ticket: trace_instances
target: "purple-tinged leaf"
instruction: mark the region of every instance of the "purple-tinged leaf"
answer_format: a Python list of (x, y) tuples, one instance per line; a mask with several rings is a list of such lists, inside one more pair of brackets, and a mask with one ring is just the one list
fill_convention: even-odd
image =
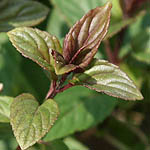
[(109, 24), (110, 18), (110, 14), (112, 6), (112, 5), (109, 1), (108, 3), (103, 6), (104, 7), (98, 7), (90, 11), (84, 16), (71, 28), (64, 41), (63, 54), (63, 56), (66, 62), (70, 64), (72, 63), (78, 65), (83, 68), (87, 66), (89, 64), (96, 53), (99, 46), (101, 42), (105, 36), (107, 32)]
[(72, 84), (85, 86), (86, 87), (95, 90), (99, 92), (102, 92), (109, 95), (127, 100), (139, 100), (143, 99), (143, 96), (134, 84), (132, 80), (122, 71), (119, 68), (119, 67), (108, 62), (103, 60), (94, 59), (89, 68), (84, 73), (76, 74), (74, 75), (73, 80), (70, 81)]
[(64, 58), (63, 57), (59, 52), (52, 50), (51, 55), (53, 56), (53, 60), (51, 61), (54, 61), (50, 63), (53, 64), (54, 70), (55, 68), (55, 73), (58, 75), (64, 74), (76, 69), (78, 66), (71, 64), (66, 64)]

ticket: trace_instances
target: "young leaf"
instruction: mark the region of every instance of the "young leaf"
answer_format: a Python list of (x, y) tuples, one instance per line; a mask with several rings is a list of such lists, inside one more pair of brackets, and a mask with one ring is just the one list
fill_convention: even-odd
[(49, 51), (53, 50), (52, 49), (56, 50), (61, 53), (62, 53), (62, 50), (59, 42), (57, 38), (56, 37), (49, 34), (47, 32), (41, 31), (40, 30), (27, 27), (19, 27), (21, 28), (17, 28), (7, 33), (12, 43), (22, 55), (31, 59), (37, 63), (42, 67), (47, 70), (51, 70), (50, 58)]
[(10, 120), (14, 133), (15, 136), (20, 146), (23, 150), (34, 144), (42, 138), (49, 130), (53, 125), (55, 121), (57, 118), (59, 112), (58, 111), (58, 107), (56, 103), (51, 99), (46, 100), (40, 107), (38, 103), (36, 100), (32, 95), (28, 94), (23, 94), (15, 98), (11, 106), (10, 115)]
[(72, 63), (78, 65), (83, 68), (85, 67), (89, 64), (96, 53), (98, 48), (100, 44), (107, 32), (109, 24), (110, 18), (110, 14), (112, 5), (109, 1), (107, 4), (102, 7), (98, 7), (90, 11), (84, 16), (71, 28), (64, 41), (63, 56), (66, 62), (68, 63)]
[(56, 51), (52, 50), (53, 61), (52, 65), (53, 64), (55, 65), (53, 66), (55, 70), (55, 73), (58, 75), (64, 74), (76, 69), (78, 67), (72, 64), (70, 64), (66, 65), (66, 63), (62, 55)]
[(71, 82), (77, 85), (82, 85), (91, 89), (95, 90), (99, 92), (103, 92), (111, 96), (112, 96), (128, 100), (139, 100), (143, 99), (143, 96), (134, 84), (124, 72), (119, 69), (119, 67), (107, 62), (107, 61), (95, 59), (92, 63), (89, 69), (87, 69), (84, 73), (80, 74), (76, 74)]
[(33, 26), (40, 23), (41, 22), (45, 19), (48, 13), (48, 8), (42, 4), (38, 2), (30, 0), (31, 1), (23, 0), (1, 0), (0, 3), (0, 8), (1, 12), (0, 19), (0, 32), (5, 32), (10, 30), (14, 28), (14, 27), (25, 26)]
[(10, 112), (10, 106), (13, 100), (13, 98), (12, 97), (4, 96), (0, 96), (0, 122), (9, 122)]

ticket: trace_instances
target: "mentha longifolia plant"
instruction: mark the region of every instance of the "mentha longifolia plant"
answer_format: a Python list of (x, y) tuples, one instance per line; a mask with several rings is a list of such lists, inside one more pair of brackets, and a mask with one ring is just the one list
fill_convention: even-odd
[[(49, 76), (51, 80), (51, 85), (47, 95), (43, 104), (39, 105), (35, 98), (30, 94), (24, 94), (20, 95), (14, 99), (11, 105), (10, 116), (10, 122), (12, 126), (14, 134), (18, 143), (22, 150), (26, 149), (34, 144), (42, 138), (50, 129), (54, 124), (59, 114), (59, 109), (56, 103), (53, 99), (55, 95), (73, 86), (84, 86), (90, 89), (98, 92), (102, 92), (109, 95), (127, 100), (140, 100), (143, 98), (141, 94), (134, 84), (124, 72), (120, 70), (118, 66), (112, 64), (107, 61), (94, 58), (95, 55), (101, 42), (104, 38), (108, 30), (110, 20), (112, 4), (109, 2), (103, 6), (93, 9), (83, 16), (70, 30), (64, 39), (63, 46), (61, 46), (59, 40), (54, 36), (48, 33), (35, 28), (26, 27), (22, 27), (16, 28), (8, 32), (9, 39), (19, 52), (24, 56), (34, 61), (42, 67), (46, 72)], [(21, 126), (20, 123), (20, 119), (22, 121)]]

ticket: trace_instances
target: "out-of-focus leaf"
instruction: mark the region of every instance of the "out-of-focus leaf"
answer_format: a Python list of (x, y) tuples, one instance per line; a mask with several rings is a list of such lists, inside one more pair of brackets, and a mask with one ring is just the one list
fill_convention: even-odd
[(63, 56), (65, 60), (67, 63), (71, 63), (79, 65), (82, 68), (86, 67), (89, 64), (96, 53), (98, 48), (100, 44), (107, 32), (109, 24), (110, 18), (110, 13), (112, 5), (111, 3), (108, 3), (104, 5), (104, 6), (93, 9), (86, 14), (71, 28), (69, 32), (66, 36), (64, 40)]
[(102, 95), (98, 93), (83, 87), (73, 87), (59, 94), (55, 97), (55, 99), (58, 104), (60, 111), (60, 115), (58, 119), (53, 127), (50, 132), (46, 135), (44, 139), (45, 141), (49, 141), (64, 137), (65, 136), (72, 134), (77, 131), (81, 131), (84, 130), (101, 122), (111, 113), (114, 108), (116, 104), (115, 98), (107, 96), (108, 95)]
[(29, 0), (28, 1), (26, 0), (1, 0), (0, 3), (0, 8), (1, 12), (0, 19), (0, 32), (5, 32), (10, 30), (15, 27), (24, 26), (33, 26), (40, 23), (41, 22), (45, 19), (48, 13), (48, 8), (42, 4), (38, 2)]
[(38, 144), (35, 144), (35, 145), (25, 150), (69, 150), (65, 143), (61, 140), (55, 140), (55, 141)]
[(69, 147), (70, 150), (89, 150), (89, 148), (84, 145), (76, 139), (72, 137), (66, 137), (64, 140), (65, 144)]
[[(2, 91), (1, 90), (1, 94), (15, 97), (21, 93), (26, 92), (30, 92), (35, 95), (38, 99), (43, 99), (43, 97), (45, 97), (47, 90), (47, 89), (49, 86), (49, 81), (45, 76), (44, 72), (43, 72), (41, 67), (40, 67), (36, 64), (30, 60), (27, 59), (21, 56), (12, 45), (8, 38), (7, 34), (5, 33), (1, 33), (0, 36), (0, 82), (3, 83), (4, 87)], [(29, 67), (33, 68), (29, 71)], [(38, 73), (38, 77), (37, 75)]]
[(0, 123), (0, 149), (3, 150), (13, 150), (11, 149), (15, 150), (18, 144), (17, 143), (13, 135), (12, 129), (10, 125), (10, 123)]
[(53, 62), (54, 61), (53, 65), (54, 63), (55, 73), (58, 75), (64, 74), (76, 69), (78, 67), (72, 64), (70, 64), (66, 65), (66, 63), (62, 55), (56, 51), (53, 50), (52, 52), (53, 60), (54, 58)]
[(36, 100), (32, 95), (28, 94), (23, 94), (15, 98), (11, 106), (10, 113), (10, 120), (14, 133), (15, 136), (20, 146), (23, 150), (34, 144), (42, 138), (49, 130), (53, 125), (58, 115), (58, 107), (56, 103), (51, 99), (46, 100), (40, 107), (38, 103)]
[(13, 100), (13, 98), (12, 97), (4, 96), (0, 96), (0, 122), (9, 122), (10, 112), (10, 106)]
[(89, 67), (84, 73), (79, 74), (75, 74), (74, 79), (71, 81), (73, 84), (85, 86), (86, 87), (95, 90), (99, 92), (103, 92), (111, 96), (112, 96), (128, 100), (138, 100), (143, 99), (143, 96), (134, 84), (132, 80), (122, 71), (120, 70), (118, 66), (112, 64), (107, 62), (107, 61), (95, 59)]
[(37, 30), (39, 29), (34, 29), (27, 27), (19, 27), (21, 28), (17, 28), (7, 33), (10, 39), (13, 44), (22, 55), (31, 59), (37, 63), (42, 67), (47, 70), (51, 70), (50, 57), (49, 52), (53, 49), (61, 53), (62, 53), (62, 50), (59, 42), (57, 38), (43, 31)]
[(139, 17), (139, 18), (135, 23), (130, 26), (129, 31), (130, 40), (132, 49), (132, 56), (136, 58), (137, 60), (148, 63), (149, 65), (150, 63), (150, 18), (149, 20), (150, 16), (150, 11), (148, 12), (143, 16)]
[(54, 35), (60, 39), (62, 39), (64, 36), (65, 38), (65, 36), (69, 30), (68, 26), (65, 21), (64, 18), (64, 16), (60, 13), (58, 12), (56, 8), (55, 7), (52, 11), (50, 17), (49, 15), (47, 26), (46, 31)]
[(3, 88), (3, 84), (1, 82), (0, 84), (0, 92), (1, 92)]

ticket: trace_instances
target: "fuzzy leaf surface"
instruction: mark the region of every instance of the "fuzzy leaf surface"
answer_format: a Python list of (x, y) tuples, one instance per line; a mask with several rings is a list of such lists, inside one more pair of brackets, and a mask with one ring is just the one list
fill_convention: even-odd
[(46, 100), (43, 104), (39, 106), (38, 102), (36, 100), (32, 95), (28, 94), (23, 94), (15, 98), (11, 106), (10, 116), (10, 120), (14, 133), (15, 136), (20, 146), (23, 150), (26, 149), (34, 144), (42, 138), (49, 130), (53, 125), (55, 121), (57, 118), (59, 112), (58, 111), (58, 107), (56, 103), (51, 99)]
[(119, 67), (108, 62), (109, 61), (95, 59), (92, 63), (90, 67), (85, 72), (81, 74), (77, 74), (74, 76), (74, 80), (72, 80), (72, 83), (79, 85), (82, 85), (88, 88), (95, 90), (99, 92), (103, 92), (108, 95), (120, 98), (127, 100), (139, 100), (143, 99), (143, 96), (134, 84), (132, 80), (122, 71), (119, 68)]
[(4, 122), (2, 123), (7, 122), (9, 122), (10, 114), (10, 106), (13, 101), (13, 98), (12, 97), (4, 96), (0, 96), (0, 122)]
[(16, 27), (25, 26), (33, 26), (40, 23), (41, 22), (45, 19), (48, 13), (48, 8), (42, 4), (38, 2), (30, 0), (1, 0), (0, 3), (0, 8), (1, 12), (0, 19), (0, 32), (6, 32)]
[(106, 4), (102, 7), (98, 7), (90, 11), (85, 15), (71, 28), (69, 32), (66, 36), (64, 41), (63, 56), (66, 61), (66, 62), (71, 63), (78, 65), (83, 68), (87, 66), (89, 64), (96, 53), (98, 48), (100, 44), (107, 32), (109, 24), (110, 18), (110, 14), (112, 6), (112, 4), (108, 2), (107, 4)]
[(31, 59), (37, 63), (42, 67), (47, 70), (51, 70), (50, 58), (49, 51), (53, 50), (51, 49), (56, 49), (57, 51), (61, 53), (62, 51), (60, 44), (57, 38), (56, 37), (51, 35), (46, 32), (42, 31), (38, 29), (34, 29), (29, 27), (19, 27), (21, 28), (17, 28), (7, 33), (12, 43), (16, 48), (22, 55)]

